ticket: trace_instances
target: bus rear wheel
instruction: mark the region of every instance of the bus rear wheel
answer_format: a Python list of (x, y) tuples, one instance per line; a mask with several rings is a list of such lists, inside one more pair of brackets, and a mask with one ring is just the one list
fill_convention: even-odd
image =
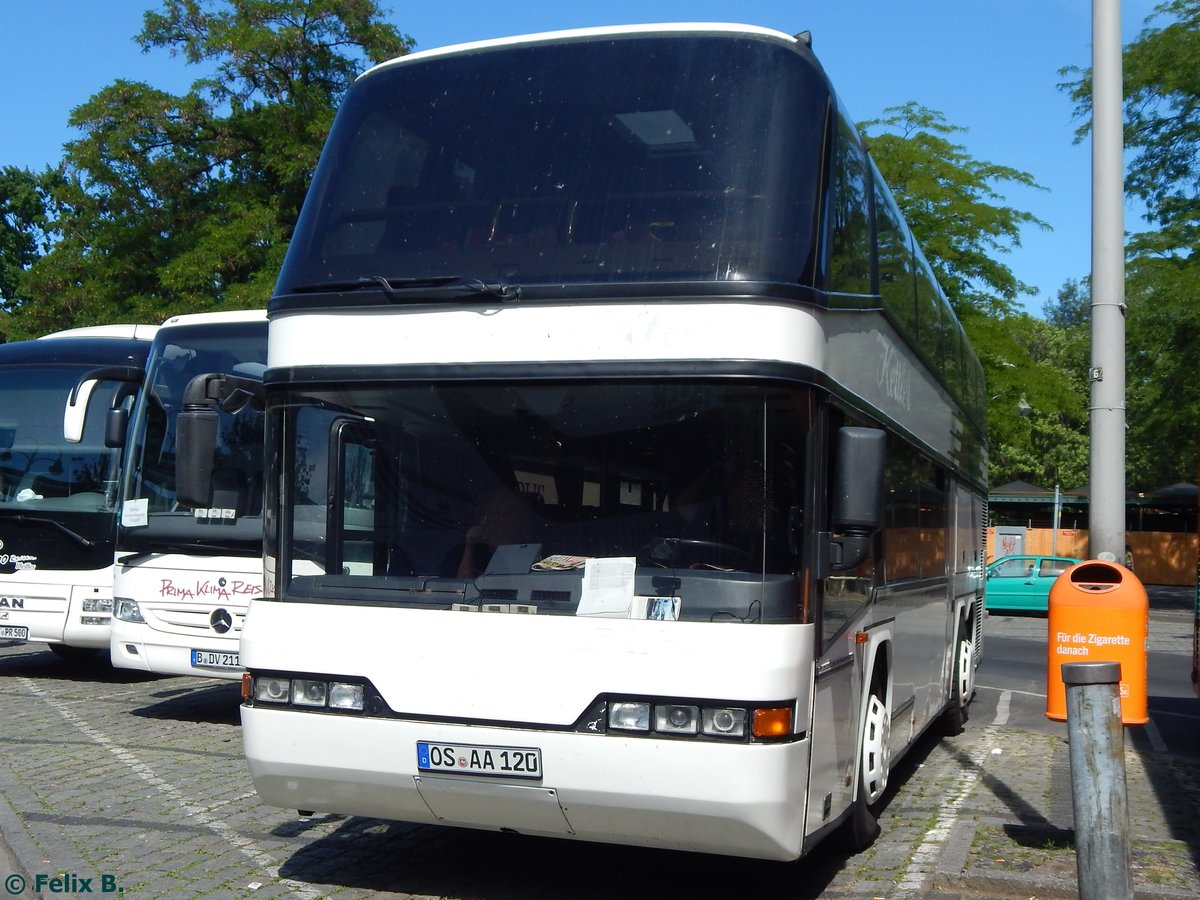
[(947, 735), (953, 736), (961, 733), (969, 716), (969, 706), (974, 694), (974, 679), (975, 667), (974, 646), (966, 622), (959, 624), (958, 633), (954, 647), (954, 664), (949, 702), (943, 718), (943, 732)]

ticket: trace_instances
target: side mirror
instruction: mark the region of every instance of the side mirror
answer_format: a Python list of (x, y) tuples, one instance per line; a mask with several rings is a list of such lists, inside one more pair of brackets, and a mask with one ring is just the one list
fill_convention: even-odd
[(216, 409), (209, 405), (187, 405), (178, 415), (176, 426), (176, 499), (182, 506), (205, 509), (211, 506), (213, 460), (219, 419)]
[(182, 506), (204, 509), (211, 507), (213, 465), (219, 419), (218, 407), (233, 415), (247, 406), (261, 410), (265, 401), (265, 392), (261, 382), (251, 378), (219, 373), (207, 373), (193, 377), (185, 389), (176, 425), (176, 499)]
[(108, 448), (120, 448), (125, 446), (127, 430), (129, 419), (129, 410), (124, 407), (109, 409), (105, 421), (105, 428), (104, 445)]
[(869, 557), (876, 533), (883, 527), (883, 486), (886, 457), (886, 434), (880, 429), (857, 427), (843, 427), (838, 431), (833, 484), (831, 488), (831, 515), (830, 568), (838, 572), (853, 569)]

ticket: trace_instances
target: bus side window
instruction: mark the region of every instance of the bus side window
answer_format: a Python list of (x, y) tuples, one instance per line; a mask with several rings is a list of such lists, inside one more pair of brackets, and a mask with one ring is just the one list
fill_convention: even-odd
[(858, 133), (839, 109), (835, 114), (838, 124), (835, 140), (834, 167), (830, 200), (827, 206), (827, 225), (829, 240), (827, 279), (827, 289), (832, 292), (863, 295), (871, 293), (871, 232), (870, 209), (871, 198), (868, 177), (867, 159)]

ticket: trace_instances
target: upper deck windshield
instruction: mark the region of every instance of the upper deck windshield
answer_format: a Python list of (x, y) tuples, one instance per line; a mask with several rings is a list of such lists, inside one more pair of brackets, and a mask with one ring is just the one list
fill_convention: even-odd
[(562, 43), (484, 49), (386, 66), (366, 75), (352, 88), (335, 122), (277, 284), (278, 295), (379, 276), (392, 280), (446, 278), (531, 285), (668, 281), (756, 281), (795, 284), (811, 283), (821, 149), (829, 95), (824, 77), (810, 58), (779, 40), (738, 34), (701, 33), (691, 36), (628, 35)]
[(214, 459), (212, 507), (195, 510), (178, 506), (175, 493), (175, 460), (176, 428), (184, 392), (193, 377), (209, 373), (235, 374), (261, 379), (266, 363), (266, 319), (250, 322), (194, 324), (159, 330), (147, 367), (147, 381), (131, 427), (130, 464), (122, 492), (122, 526), (118, 549), (143, 552), (221, 553), (255, 555), (261, 553), (263, 443), (263, 415), (247, 405), (236, 411), (220, 410)]
[(104, 362), (95, 353), (89, 364), (54, 362), (9, 366), (0, 364), (0, 539), (4, 543), (0, 572), (16, 568), (84, 570), (112, 564), (117, 488), (120, 475), (121, 450), (104, 447), (104, 413), (124, 386), (114, 382), (101, 382), (91, 395), (86, 429), (79, 444), (64, 441), (62, 410), (70, 392), (84, 375)]
[[(281, 408), (283, 435), (271, 444), (284, 449), (290, 495), (284, 500), (283, 548), (269, 526), (267, 554), (284, 556), (278, 586), (284, 599), (399, 605), (441, 609), (499, 603), (502, 611), (581, 615), (598, 612), (583, 575), (584, 558), (622, 560), (629, 578), (625, 607), (636, 597), (666, 597), (677, 604), (668, 614), (693, 621), (795, 622), (801, 615), (795, 585), (811, 397), (808, 388), (724, 383), (594, 381), (585, 383), (378, 384), (295, 392)], [(615, 614), (654, 618), (638, 606)]]

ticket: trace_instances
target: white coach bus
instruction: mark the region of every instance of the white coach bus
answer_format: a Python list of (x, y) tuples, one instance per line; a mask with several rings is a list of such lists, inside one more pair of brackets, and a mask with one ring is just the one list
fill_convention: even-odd
[[(171, 317), (158, 329), (148, 361), (145, 387), (134, 409), (128, 431), (127, 467), (120, 489), (120, 522), (113, 589), (114, 607), (109, 649), (114, 666), (166, 674), (242, 678), (237, 645), (249, 600), (262, 593), (263, 417), (261, 379), (266, 366), (267, 326), (265, 310), (203, 313)], [(182, 496), (176, 489), (177, 422), (184, 408), (196, 409), (210, 421), (212, 437), (207, 444), (208, 492), (201, 498)]]
[(805, 39), (753, 27), (703, 24), (593, 29), (514, 38), (417, 53), (373, 68), (353, 85), (333, 126), (270, 303), (264, 597), (253, 599), (242, 634), (244, 752), (261, 799), (281, 807), (778, 860), (795, 859), (839, 826), (853, 847), (870, 843), (892, 763), (935, 721), (962, 727), (980, 654), (985, 467), (983, 374), (956, 318)]
[[(44, 643), (58, 656), (71, 660), (92, 657), (108, 646), (112, 599), (113, 563), (117, 513), (117, 491), (122, 465), (121, 437), (107, 440), (104, 411), (114, 406), (127, 410), (140, 387), (154, 326), (129, 324), (87, 327), (63, 331), (35, 340), (0, 344), (0, 639)], [(73, 390), (87, 372), (98, 376), (83, 395)], [(73, 427), (90, 407), (94, 411), (90, 428)], [(64, 429), (75, 431), (68, 442)]]

